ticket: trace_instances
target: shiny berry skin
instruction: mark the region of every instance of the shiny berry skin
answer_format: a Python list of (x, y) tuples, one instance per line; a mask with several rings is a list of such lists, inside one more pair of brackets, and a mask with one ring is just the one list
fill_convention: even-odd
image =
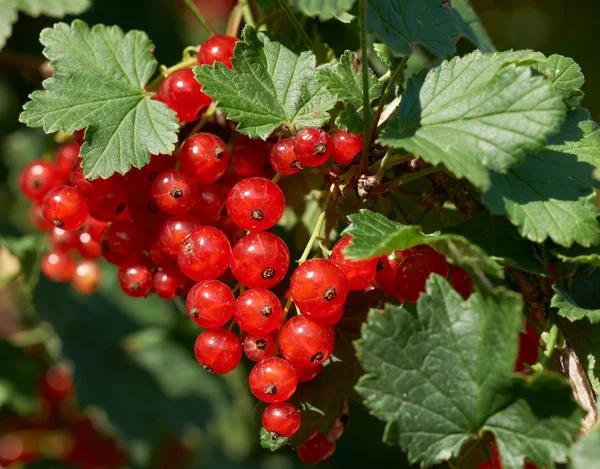
[(381, 257), (378, 264), (378, 269), (375, 280), (384, 290), (387, 295), (399, 297), (396, 281), (396, 275), (399, 265), (393, 253)]
[(379, 257), (363, 260), (354, 261), (347, 258), (344, 253), (345, 249), (351, 244), (352, 236), (345, 236), (338, 241), (334, 246), (331, 253), (330, 260), (343, 272), (348, 289), (353, 290), (363, 290), (369, 286), (375, 278), (377, 266), (379, 261)]
[(215, 279), (219, 277), (226, 271), (229, 266), (231, 257), (231, 248), (227, 237), (223, 232), (216, 228), (208, 226), (202, 226), (193, 231), (184, 241), (180, 247), (178, 255), (178, 264), (184, 274), (193, 280), (199, 281)]
[(412, 303), (416, 303), (421, 293), (426, 292), (426, 282), (432, 273), (438, 274), (445, 278), (449, 275), (449, 266), (442, 255), (432, 250), (419, 250), (411, 254), (400, 263), (396, 275), (396, 282), (399, 294), (407, 301)]
[(164, 250), (162, 242), (160, 240), (159, 235), (160, 234), (156, 233), (151, 235), (148, 239), (147, 251), (150, 260), (153, 265), (160, 268), (169, 267), (175, 267), (177, 264), (177, 256), (170, 255)]
[(332, 159), (337, 163), (342, 164), (348, 164), (352, 162), (357, 154), (362, 150), (363, 144), (363, 140), (362, 136), (351, 134), (340, 129), (333, 133), (331, 137), (333, 144), (333, 150), (331, 154)]
[(167, 300), (171, 300), (178, 296), (182, 295), (184, 293), (186, 285), (186, 279), (182, 272), (177, 267), (171, 267), (155, 272), (153, 278), (153, 288), (156, 294), (161, 298)]
[(185, 214), (192, 208), (196, 199), (196, 183), (187, 175), (183, 171), (175, 170), (168, 170), (159, 174), (153, 184), (152, 189), (152, 193), (153, 199), (160, 210), (170, 214)]
[(332, 327), (324, 327), (312, 321), (303, 315), (299, 315), (288, 320), (281, 329), (279, 337), (279, 343), (280, 351), (283, 357), (296, 367), (305, 368), (317, 367), (329, 358), (333, 352), (335, 341), (335, 333)]
[(218, 374), (223, 374), (228, 373), (234, 370), (240, 362), (242, 355), (242, 348), (238, 337), (233, 333), (225, 329), (208, 329), (201, 334), (196, 341), (194, 349), (196, 359), (206, 371)]
[(293, 366), (287, 361), (280, 358), (272, 357), (264, 360), (256, 364), (251, 371), (248, 379), (250, 387), (254, 395), (261, 401), (271, 403), (287, 401), (294, 393), (297, 387), (298, 381), (296, 372)]
[(131, 264), (139, 260), (141, 252), (144, 247), (144, 235), (140, 228), (133, 222), (129, 220), (116, 220), (109, 224), (102, 235), (100, 243), (102, 254), (107, 261), (118, 266), (122, 266)]
[(49, 233), (49, 239), (52, 245), (55, 250), (66, 251), (77, 248), (79, 243), (79, 231), (66, 231), (62, 229), (54, 227)]
[(239, 135), (235, 140), (232, 149), (231, 156), (231, 160), (235, 173), (245, 177), (260, 176), (264, 175), (264, 170), (269, 158), (270, 149), (269, 144), (259, 139), (251, 139), (243, 135)]
[(203, 184), (201, 185), (197, 185), (197, 191), (196, 200), (194, 205), (189, 213), (195, 216), (204, 224), (213, 225), (219, 218), (225, 206), (227, 195), (227, 191), (225, 187), (219, 184)]
[(61, 283), (71, 280), (75, 271), (75, 263), (69, 254), (63, 251), (50, 251), (42, 257), (41, 266), (41, 271), (48, 279), (54, 282)]
[(538, 349), (539, 341), (524, 333), (519, 333), (519, 346), (518, 355), (515, 364), (514, 371), (527, 373), (529, 371), (523, 364), (534, 365), (538, 360)]
[(297, 374), (299, 383), (309, 382), (318, 376), (322, 370), (322, 365), (318, 365), (318, 366), (310, 368), (295, 367)]
[(40, 231), (48, 231), (54, 229), (54, 224), (47, 220), (43, 215), (43, 208), (40, 202), (34, 204), (30, 207), (29, 214), (29, 219), (33, 227)]
[(258, 362), (272, 356), (275, 350), (275, 340), (271, 334), (266, 334), (264, 335), (247, 335), (243, 342), (243, 349), (247, 357), (251, 360)]
[(281, 437), (288, 438), (295, 434), (298, 430), (300, 426), (301, 420), (300, 414), (297, 408), (293, 405), (287, 402), (272, 403), (263, 411), (262, 418), (262, 424), (265, 429), (273, 435), (273, 438)]
[(231, 190), (228, 196), (226, 206), (228, 215), (235, 224), (243, 229), (254, 232), (267, 230), (275, 225), (281, 217), (285, 208), (285, 199), (282, 191), (276, 184), (267, 179), (258, 177), (244, 179), (237, 183)]
[(205, 280), (194, 285), (188, 293), (186, 301), (186, 308), (191, 319), (199, 326), (205, 328), (217, 328), (226, 324), (233, 317), (235, 299), (234, 294), (228, 286), (217, 280)]
[(269, 333), (278, 328), (282, 318), (282, 309), (281, 304), (277, 296), (267, 289), (261, 288), (247, 290), (241, 294), (235, 302), (234, 311), (234, 316), (237, 323), (241, 329), (250, 334), (261, 335)]
[(153, 284), (153, 273), (149, 266), (145, 263), (138, 263), (127, 266), (119, 267), (117, 276), (119, 284), (123, 292), (130, 297), (139, 298), (147, 296), (152, 292)]
[(127, 206), (131, 219), (141, 228), (147, 233), (151, 234), (157, 232), (163, 225), (169, 217), (169, 214), (160, 210), (155, 202), (151, 190), (146, 189), (130, 193), (127, 198)]
[(84, 231), (90, 234), (90, 237), (95, 241), (99, 243), (103, 232), (108, 224), (108, 222), (99, 221), (89, 215), (84, 225)]
[(100, 286), (102, 278), (102, 271), (96, 262), (89, 260), (81, 260), (76, 266), (71, 282), (71, 286), (79, 293), (87, 296), (95, 294), (98, 290)]
[(124, 213), (127, 207), (127, 193), (122, 189), (117, 188), (115, 189), (97, 196), (88, 198), (88, 207), (90, 216), (102, 222), (111, 222)]
[(293, 274), (291, 281), (291, 295), (297, 307), (302, 311), (308, 311), (316, 317), (326, 317), (338, 312), (343, 305), (348, 295), (348, 291), (343, 273), (337, 266), (330, 261), (323, 259), (311, 259), (300, 265)]
[(152, 184), (156, 179), (159, 174), (175, 167), (177, 160), (175, 156), (159, 154), (157, 155), (151, 155), (150, 161), (141, 168), (133, 168), (124, 175), (125, 184), (129, 187), (133, 187), (140, 186), (145, 187)]
[(55, 155), (55, 172), (58, 178), (63, 181), (68, 179), (74, 161), (78, 159), (80, 150), (80, 145), (76, 142), (69, 142), (60, 145), (57, 149)]
[(70, 183), (88, 197), (92, 197), (101, 196), (114, 191), (118, 190), (116, 182), (116, 178), (112, 177), (107, 179), (102, 178), (90, 179), (85, 178), (83, 169), (81, 165), (83, 161), (81, 158), (77, 158), (72, 165), (69, 172), (69, 177)]
[(294, 151), (299, 162), (304, 166), (314, 167), (319, 166), (325, 163), (333, 151), (333, 143), (327, 132), (320, 129), (312, 128), (306, 128), (299, 131), (295, 136)]
[(309, 311), (303, 313), (307, 318), (323, 327), (333, 326), (339, 322), (343, 318), (344, 312), (344, 308), (342, 307), (334, 313), (330, 315), (325, 317), (321, 317), (312, 315)]
[(78, 240), (77, 249), (81, 256), (86, 259), (98, 259), (101, 255), (101, 250), (99, 242), (93, 240), (88, 232), (83, 232), (78, 235)]
[(196, 218), (190, 215), (174, 215), (165, 221), (159, 231), (159, 237), (163, 248), (169, 255), (177, 255), (180, 246), (182, 242), (187, 236), (201, 225), (200, 221)]
[(450, 264), (449, 273), (450, 282), (452, 286), (465, 300), (469, 298), (472, 292), (473, 287), (473, 283), (471, 278), (469, 274), (463, 269)]
[(180, 153), (180, 162), (181, 170), (191, 177), (194, 181), (200, 184), (210, 184), (214, 183), (220, 179), (226, 171), (229, 164), (229, 154), (226, 145), (218, 136), (207, 133), (199, 133), (187, 139), (181, 148)]
[(85, 141), (85, 135), (86, 127), (82, 129), (78, 130), (73, 133), (73, 137), (76, 143), (77, 142), (81, 147)]
[(43, 203), (43, 214), (46, 219), (50, 221), (57, 227), (67, 230), (75, 230), (81, 227), (85, 221), (88, 215), (88, 205), (87, 200), (83, 194), (75, 188), (63, 185), (54, 188), (49, 191), (44, 198)]
[(211, 104), (212, 100), (206, 94), (201, 91), (202, 85), (195, 78), (192, 68), (184, 68), (176, 71), (167, 76), (162, 83), (157, 94), (156, 99), (164, 103), (171, 109), (175, 111), (180, 122), (188, 123), (196, 120), (201, 112)]
[(331, 434), (324, 436), (319, 433), (313, 428), (309, 437), (297, 450), (298, 457), (306, 464), (314, 465), (323, 462), (334, 454), (336, 447), (336, 442)]
[(34, 202), (42, 200), (49, 190), (56, 186), (59, 182), (55, 172), (54, 166), (49, 162), (42, 160), (36, 160), (26, 165), (22, 170), (19, 176), (19, 186), (21, 191), (26, 198)]
[(233, 69), (231, 59), (234, 55), (235, 44), (240, 39), (227, 35), (215, 35), (206, 40), (200, 47), (198, 52), (197, 59), (199, 65), (213, 65), (215, 61), (220, 62), (230, 69)]
[(285, 276), (288, 270), (290, 262), (290, 254), (285, 242), (277, 236), (268, 232), (261, 232), (246, 235), (236, 243), (232, 251), (231, 262), (231, 268), (234, 275), (240, 283), (251, 288), (271, 288), (280, 282)]
[(302, 165), (297, 158), (294, 149), (294, 144), (295, 140), (292, 138), (284, 138), (272, 147), (270, 154), (270, 161), (273, 168), (277, 173), (284, 175), (291, 175), (296, 173), (302, 169)]

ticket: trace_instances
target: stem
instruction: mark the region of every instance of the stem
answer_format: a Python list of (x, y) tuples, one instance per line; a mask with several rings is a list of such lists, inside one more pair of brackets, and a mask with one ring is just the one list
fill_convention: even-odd
[(209, 120), (213, 117), (216, 112), (216, 107), (213, 102), (196, 125), (192, 129), (189, 134), (188, 138), (194, 135), (200, 131)]
[(242, 15), (241, 4), (241, 0), (240, 0), (233, 10), (229, 17), (229, 19), (227, 23), (226, 32), (228, 36), (236, 37), (241, 23)]
[(365, 174), (368, 169), (368, 163), (370, 138), (371, 114), (369, 102), (368, 66), (368, 56), (367, 33), (366, 23), (367, 9), (367, 0), (361, 0), (360, 7), (360, 32), (361, 54), (361, 67), (363, 90), (363, 148), (360, 163), (360, 173)]
[[(390, 155), (388, 159), (385, 163), (385, 167), (384, 171), (388, 169), (401, 163), (406, 162), (411, 160), (415, 157), (409, 153), (404, 155)], [(380, 169), (381, 165), (384, 163), (385, 155), (384, 158), (375, 162), (369, 167), (368, 172), (370, 174), (377, 173)]]
[(386, 192), (394, 188), (412, 181), (419, 179), (423, 177), (431, 174), (440, 172), (444, 170), (444, 166), (439, 166), (435, 167), (429, 167), (413, 173), (404, 174), (397, 179), (381, 185), (375, 189), (372, 193), (377, 194)]
[(308, 35), (303, 28), (287, 4), (285, 0), (278, 0), (279, 5), (284, 11), (291, 22), (301, 37), (304, 43), (308, 50), (312, 50), (312, 43)]
[(334, 185), (332, 185), (327, 196), (323, 205), (322, 211), (318, 219), (312, 234), (303, 253), (301, 258), (297, 262), (299, 265), (305, 262), (310, 254), (312, 250), (314, 244), (318, 237), (323, 225), (326, 218), (326, 214), (330, 204), (333, 192)]
[(158, 88), (166, 76), (178, 70), (190, 67), (197, 65), (197, 59), (198, 58), (194, 57), (183, 60), (177, 64), (171, 67), (161, 70), (161, 73), (152, 81), (146, 86), (148, 90), (152, 91)]
[(281, 178), (282, 176), (282, 174), (278, 173), (272, 178), (272, 182), (277, 184)]
[(385, 172), (387, 168), (388, 162), (392, 155), (392, 149), (388, 149), (388, 150), (384, 156), (380, 161), (379, 167), (375, 176), (378, 182), (380, 182), (383, 178)]
[(214, 36), (216, 33), (214, 29), (210, 26), (202, 16), (200, 12), (197, 8), (193, 3), (192, 0), (183, 0), (185, 5), (190, 11), (197, 20), (204, 28), (210, 36)]
[(540, 357), (539, 361), (535, 365), (531, 366), (531, 369), (536, 372), (541, 372), (544, 368), (548, 361), (552, 356), (554, 352), (556, 345), (559, 332), (559, 328), (557, 323), (555, 320), (554, 315), (552, 312), (550, 315), (551, 323), (550, 328), (548, 332), (549, 336), (546, 345), (545, 349)]
[(409, 56), (407, 55), (402, 58), (401, 62), (397, 68), (390, 77), (381, 95), (379, 103), (374, 117), (370, 135), (373, 137), (377, 130), (378, 123), (386, 103), (393, 87), (396, 82), (403, 73), (409, 58)]
[(431, 210), (427, 209), (421, 213), (414, 222), (413, 224), (416, 225), (420, 223), (429, 212)]
[(241, 12), (243, 16), (244, 22), (248, 25), (253, 26), (251, 27), (256, 28), (256, 24), (254, 20), (251, 8), (249, 3), (248, 0), (239, 0), (239, 4), (241, 5)]

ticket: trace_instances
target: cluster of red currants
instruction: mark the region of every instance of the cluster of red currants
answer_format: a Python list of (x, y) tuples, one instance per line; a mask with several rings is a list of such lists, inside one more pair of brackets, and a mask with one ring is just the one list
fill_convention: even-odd
[[(504, 469), (500, 460), (498, 447), (496, 442), (493, 442), (492, 446), (491, 455), (491, 459), (480, 464), (477, 469)], [(532, 463), (526, 460), (524, 469), (538, 469), (538, 467)]]

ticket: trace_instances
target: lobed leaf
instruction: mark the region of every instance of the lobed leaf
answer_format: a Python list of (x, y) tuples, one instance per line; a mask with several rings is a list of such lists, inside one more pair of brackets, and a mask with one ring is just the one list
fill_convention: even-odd
[(488, 53), (495, 52), (496, 49), (473, 7), (470, 0), (452, 0), (451, 4), (453, 11), (457, 18), (458, 23), (461, 36), (468, 38), (473, 44), (483, 52)]
[(355, 1), (356, 0), (293, 0), (293, 3), (296, 8), (309, 17), (315, 17), (315, 16), (324, 21), (331, 19), (334, 17), (343, 17), (352, 7)]
[(553, 89), (562, 95), (568, 107), (572, 109), (578, 107), (585, 94), (580, 90), (585, 81), (585, 79), (580, 67), (573, 59), (558, 55), (552, 55), (546, 61), (536, 64), (534, 68), (544, 75), (551, 83)]
[(596, 466), (600, 460), (600, 425), (596, 425), (593, 429), (582, 436), (579, 439), (573, 446), (570, 453), (570, 460), (569, 469), (590, 469)]
[(575, 321), (586, 319), (591, 323), (600, 323), (600, 272), (596, 269), (592, 274), (585, 278), (579, 279), (572, 283), (553, 285), (553, 289), (555, 293), (551, 301), (551, 306), (558, 309), (558, 314), (570, 321)]

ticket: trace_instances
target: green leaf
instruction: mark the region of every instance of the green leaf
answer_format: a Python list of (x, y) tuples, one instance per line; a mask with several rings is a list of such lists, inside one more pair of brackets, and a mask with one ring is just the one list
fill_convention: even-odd
[[(569, 434), (578, 430), (583, 413), (575, 403), (567, 383), (560, 377), (543, 375), (527, 380), (513, 375), (513, 368), (517, 355), (517, 336), (523, 305), (522, 298), (513, 292), (502, 290), (495, 295), (484, 296), (475, 293), (465, 302), (441, 276), (433, 275), (428, 282), (427, 293), (420, 297), (415, 314), (403, 307), (386, 306), (385, 312), (372, 311), (362, 331), (362, 339), (355, 344), (363, 366), (368, 374), (360, 379), (357, 390), (365, 399), (364, 403), (375, 416), (387, 422), (384, 441), (398, 445), (407, 451), (410, 463), (419, 462), (426, 468), (458, 455), (468, 441), (479, 436), (485, 430), (493, 432), (499, 444), (504, 469), (522, 469), (526, 458), (541, 466), (554, 467), (553, 462), (564, 462), (570, 441)], [(507, 446), (508, 442), (514, 443), (514, 449)]]
[(20, 121), (32, 127), (43, 127), (47, 133), (62, 131), (68, 134), (87, 126), (86, 141), (82, 147), (80, 155), (84, 160), (83, 165), (86, 177), (93, 178), (101, 177), (106, 178), (116, 172), (125, 173), (133, 166), (139, 168), (148, 162), (151, 154), (169, 154), (173, 152), (177, 136), (178, 125), (175, 113), (162, 103), (153, 99), (143, 88), (153, 74), (157, 64), (152, 54), (154, 46), (144, 32), (131, 31), (126, 34), (119, 28), (98, 25), (90, 29), (84, 22), (77, 20), (70, 25), (61, 23), (42, 31), (41, 42), (46, 46), (44, 52), (55, 72), (54, 76), (43, 82), (45, 90), (32, 93), (30, 102), (25, 105)]
[(591, 275), (583, 279), (579, 279), (568, 285), (562, 283), (558, 285), (553, 285), (554, 295), (551, 302), (551, 306), (557, 308), (559, 315), (571, 321), (586, 319), (593, 323), (600, 323), (600, 270), (595, 269)]
[(513, 224), (517, 225), (522, 236), (536, 242), (542, 242), (549, 238), (559, 245), (569, 247), (575, 242), (587, 247), (600, 241), (600, 229), (596, 220), (598, 212), (593, 202), (594, 186), (598, 185), (594, 177), (594, 171), (600, 164), (600, 131), (597, 124), (589, 119), (589, 112), (582, 107), (569, 114), (560, 133), (550, 138), (548, 144), (539, 154), (528, 156), (522, 165), (510, 170), (504, 175), (496, 173), (492, 175), (492, 187), (483, 196), (483, 200), (493, 214), (506, 214)]
[(4, 46), (6, 41), (12, 31), (12, 26), (17, 20), (19, 11), (33, 17), (44, 15), (57, 18), (61, 18), (68, 14), (77, 15), (88, 9), (90, 5), (90, 0), (0, 0), (0, 10), (2, 13), (0, 16), (0, 51)]
[(588, 264), (596, 266), (600, 266), (600, 246), (593, 246), (589, 248), (585, 248), (579, 245), (573, 245), (571, 248), (563, 250), (555, 250), (554, 253), (562, 262), (581, 264)]
[(239, 124), (236, 130), (253, 138), (266, 138), (281, 125), (297, 130), (307, 127), (320, 127), (329, 120), (328, 110), (335, 105), (336, 99), (327, 89), (319, 84), (315, 78), (316, 58), (312, 52), (303, 52), (299, 55), (272, 38), (264, 32), (259, 32), (247, 25), (243, 32), (243, 42), (237, 43), (233, 60), (234, 71), (217, 62), (214, 67), (210, 66), (196, 67), (194, 70), (198, 81), (203, 84), (203, 91), (216, 101), (217, 108)]
[(339, 128), (351, 133), (358, 135), (362, 134), (364, 127), (363, 122), (364, 122), (362, 113), (360, 113), (354, 108), (348, 105), (343, 111), (339, 113), (335, 120), (335, 125)]
[(497, 51), (496, 50), (487, 32), (481, 22), (477, 14), (473, 8), (470, 0), (452, 0), (451, 4), (458, 21), (461, 36), (468, 38), (471, 42), (483, 52), (489, 53)]
[(277, 437), (279, 438), (273, 438), (272, 434), (266, 430), (262, 426), (260, 429), (260, 441), (261, 447), (270, 451), (273, 452), (277, 451), (286, 446), (290, 438)]
[(0, 237), (0, 246), (6, 247), (19, 261), (20, 265), (20, 274), (23, 275), (23, 280), (31, 292), (39, 280), (40, 266), (41, 260), (47, 249), (47, 244), (43, 236), (39, 234), (33, 234), (16, 238), (8, 238)]
[(443, 2), (436, 0), (369, 0), (367, 10), (367, 31), (375, 34), (383, 41), (397, 54), (410, 55), (416, 44), (420, 44), (437, 56), (446, 57), (454, 54), (456, 49), (453, 39), (460, 34), (456, 18), (449, 9), (443, 6)]
[(364, 210), (359, 213), (348, 216), (352, 223), (343, 233), (354, 236), (351, 245), (345, 250), (348, 256), (358, 258), (368, 258), (377, 256), (423, 244), (428, 245), (451, 259), (457, 264), (477, 272), (484, 272), (499, 278), (503, 277), (503, 269), (478, 246), (474, 244), (466, 237), (460, 234), (444, 233), (423, 234), (418, 226), (412, 225), (402, 225), (390, 220), (379, 213)]
[(566, 321), (561, 321), (561, 327), (565, 336), (576, 353), (585, 372), (596, 395), (600, 395), (600, 324), (592, 324), (588, 319), (582, 319), (574, 322)]
[(569, 469), (591, 469), (597, 466), (600, 459), (600, 425), (596, 425), (594, 428), (579, 438), (579, 439), (573, 446), (570, 453), (570, 460)]
[(433, 164), (442, 163), (458, 177), (465, 177), (475, 185), (485, 190), (490, 186), (489, 170), (504, 172), (522, 162), (526, 153), (540, 150), (546, 143), (548, 137), (558, 131), (565, 115), (566, 107), (559, 95), (552, 91), (549, 83), (540, 76), (533, 76), (531, 68), (517, 65), (534, 63), (544, 56), (528, 51), (486, 54), (476, 51), (466, 56), (445, 61), (427, 73), (414, 76), (410, 79), (398, 111), (388, 122), (386, 133), (377, 141), (383, 145), (407, 150)]
[(0, 356), (3, 358), (0, 361), (0, 408), (6, 405), (18, 413), (25, 414), (30, 414), (37, 410), (37, 401), (39, 378), (41, 371), (41, 367), (34, 361), (21, 349), (12, 345), (8, 342), (4, 341), (0, 341)]
[(580, 104), (584, 94), (580, 89), (586, 81), (580, 67), (573, 59), (558, 55), (552, 55), (545, 61), (537, 64), (533, 67), (544, 75), (551, 83), (552, 88), (556, 91), (561, 94), (566, 103), (569, 108), (576, 108)]
[(304, 14), (310, 17), (318, 16), (321, 20), (325, 21), (335, 17), (344, 15), (351, 9), (355, 1), (356, 0), (293, 0), (294, 6)]

